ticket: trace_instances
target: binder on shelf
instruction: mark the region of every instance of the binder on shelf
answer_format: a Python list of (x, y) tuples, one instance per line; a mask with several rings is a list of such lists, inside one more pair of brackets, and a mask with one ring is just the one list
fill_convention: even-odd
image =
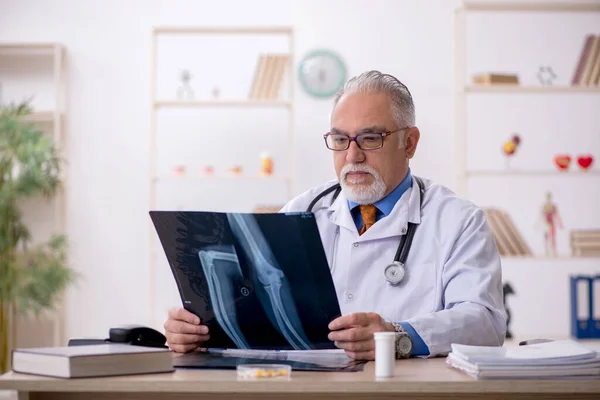
[(592, 287), (590, 291), (592, 295), (591, 308), (591, 312), (593, 324), (591, 326), (591, 338), (600, 338), (600, 275), (596, 275), (593, 279), (591, 285)]
[(600, 275), (593, 276), (577, 275), (570, 277), (571, 305), (571, 332), (572, 336), (580, 339), (593, 338), (600, 338)]

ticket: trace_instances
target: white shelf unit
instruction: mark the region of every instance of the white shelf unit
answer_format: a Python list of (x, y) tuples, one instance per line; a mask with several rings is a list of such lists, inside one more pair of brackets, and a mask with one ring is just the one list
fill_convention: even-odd
[[(469, 131), (469, 118), (477, 115), (470, 113), (469, 99), (475, 96), (485, 96), (484, 102), (502, 95), (504, 99), (528, 99), (541, 98), (551, 101), (569, 101), (576, 96), (585, 102), (596, 101), (600, 98), (600, 87), (570, 85), (536, 86), (528, 83), (517, 85), (473, 85), (468, 75), (467, 50), (467, 17), (474, 13), (493, 13), (502, 19), (517, 15), (524, 18), (523, 12), (529, 16), (540, 13), (546, 16), (566, 13), (581, 15), (600, 12), (600, 2), (559, 1), (519, 2), (508, 2), (466, 1), (455, 10), (455, 161), (455, 192), (464, 197), (470, 198), (469, 184), (496, 182), (507, 190), (517, 187), (525, 187), (532, 179), (555, 184), (559, 186), (563, 184), (581, 188), (590, 182), (591, 186), (599, 184), (600, 171), (597, 166), (600, 156), (596, 149), (589, 149), (596, 156), (595, 165), (588, 171), (579, 170), (574, 159), (568, 172), (547, 168), (470, 168), (468, 155)], [(568, 276), (574, 274), (600, 273), (600, 257), (578, 257), (565, 252), (556, 256), (548, 256), (535, 253), (531, 256), (503, 256), (503, 280), (516, 286), (516, 297), (507, 301), (512, 313), (511, 329), (516, 335), (535, 336), (554, 335), (563, 337), (570, 336), (570, 308), (568, 286)], [(527, 193), (517, 192), (507, 196), (500, 196), (495, 204), (502, 206), (502, 202), (510, 197), (527, 196)], [(543, 320), (550, 322), (545, 325), (536, 323)], [(497, 113), (504, 113), (504, 109), (498, 109)], [(499, 142), (496, 150), (502, 151)], [(513, 27), (508, 24), (507, 31)], [(585, 212), (583, 208), (577, 212)], [(595, 221), (597, 227), (600, 221)]]
[[(3, 69), (8, 68), (9, 74), (17, 71), (20, 79), (27, 73), (26, 69), (19, 68), (23, 63), (30, 66), (51, 65), (49, 73), (51, 78), (52, 96), (52, 104), (38, 110), (33, 103), (33, 112), (26, 119), (37, 124), (47, 134), (51, 134), (62, 158), (66, 160), (66, 131), (65, 126), (67, 85), (66, 78), (66, 49), (59, 43), (0, 42), (0, 84), (11, 84), (10, 90), (1, 90), (0, 102), (5, 103), (12, 102), (17, 103), (25, 99), (20, 95), (14, 94), (21, 91), (19, 86), (24, 82), (3, 81)], [(35, 320), (23, 319), (17, 324), (13, 324), (13, 337), (17, 339), (15, 345), (22, 346), (43, 346), (47, 345), (58, 346), (66, 344), (66, 320), (64, 298), (62, 302), (56, 305), (56, 310), (49, 321), (45, 319)], [(52, 233), (66, 234), (67, 225), (66, 216), (67, 183), (68, 176), (67, 165), (63, 163), (62, 180), (63, 184), (53, 200), (53, 220)], [(38, 212), (31, 219), (37, 223), (44, 223), (43, 207), (33, 206)], [(26, 86), (25, 92), (30, 89), (37, 91), (37, 87)], [(48, 324), (51, 324), (52, 336), (48, 331)], [(32, 232), (35, 237), (36, 230), (34, 225)], [(44, 316), (51, 316), (48, 312)]]
[[(270, 182), (279, 185), (286, 184), (286, 200), (290, 200), (295, 192), (294, 181), (295, 172), (294, 131), (294, 86), (295, 72), (293, 67), (294, 53), (294, 29), (286, 26), (264, 26), (244, 27), (240, 26), (222, 27), (187, 26), (155, 26), (152, 32), (151, 79), (150, 87), (151, 105), (151, 113), (149, 147), (149, 170), (150, 192), (149, 210), (156, 210), (158, 202), (157, 185), (162, 182), (193, 185), (208, 184), (219, 184)], [(158, 172), (157, 139), (158, 131), (157, 120), (159, 112), (167, 110), (206, 110), (225, 110), (235, 118), (236, 112), (250, 112), (272, 110), (283, 110), (287, 115), (287, 174), (263, 175), (257, 173), (242, 173), (238, 174), (218, 172), (211, 174), (200, 174), (181, 176), (174, 174), (170, 175)], [(166, 98), (158, 93), (157, 87), (158, 71), (158, 41), (160, 37), (198, 36), (207, 35), (216, 37), (224, 35), (228, 37), (241, 36), (286, 36), (288, 58), (285, 68), (284, 78), (287, 78), (287, 98), (270, 100), (236, 98), (228, 99), (190, 99)], [(148, 301), (150, 326), (160, 328), (166, 314), (156, 317), (157, 302), (156, 297), (157, 292), (156, 267), (157, 258), (162, 257), (164, 253), (158, 242), (154, 227), (149, 221), (149, 297)]]

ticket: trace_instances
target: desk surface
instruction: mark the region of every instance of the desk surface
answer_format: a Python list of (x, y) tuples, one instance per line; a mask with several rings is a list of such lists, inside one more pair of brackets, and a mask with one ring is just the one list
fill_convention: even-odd
[(94, 378), (60, 379), (21, 374), (10, 372), (0, 377), (0, 389), (9, 389), (27, 392), (134, 392), (215, 394), (219, 393), (274, 394), (359, 394), (375, 393), (379, 394), (426, 393), (467, 394), (500, 393), (541, 394), (545, 393), (574, 395), (591, 394), (600, 398), (600, 379), (580, 380), (517, 380), (509, 381), (487, 380), (475, 380), (463, 373), (448, 366), (445, 362), (445, 358), (400, 360), (396, 362), (395, 376), (391, 378), (377, 379), (374, 375), (374, 363), (370, 361), (362, 372), (309, 372), (293, 371), (290, 380), (237, 380), (236, 370), (187, 370), (179, 369), (172, 373)]

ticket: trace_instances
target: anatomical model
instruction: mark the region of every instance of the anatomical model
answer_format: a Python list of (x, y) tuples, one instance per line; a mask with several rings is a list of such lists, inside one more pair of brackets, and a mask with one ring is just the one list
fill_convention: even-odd
[(546, 255), (556, 255), (556, 233), (557, 227), (562, 229), (563, 225), (556, 205), (552, 200), (552, 196), (551, 192), (547, 192), (546, 197), (546, 201), (542, 208), (542, 216), (544, 223), (544, 237), (545, 251)]

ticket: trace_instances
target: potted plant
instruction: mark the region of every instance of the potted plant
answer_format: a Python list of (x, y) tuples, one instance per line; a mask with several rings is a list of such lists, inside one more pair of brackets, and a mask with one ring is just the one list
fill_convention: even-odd
[(66, 259), (66, 249), (67, 241), (65, 235), (55, 234), (46, 243), (32, 245), (30, 229), (24, 224), (21, 207), (24, 199), (36, 197), (49, 198), (59, 191), (62, 165), (54, 140), (32, 122), (28, 122), (27, 117), (32, 111), (28, 101), (18, 104), (0, 105), (0, 364), (0, 373), (6, 372), (11, 351), (9, 332), (13, 331), (9, 325), (18, 314), (39, 313), (53, 308), (62, 292), (75, 278), (75, 273), (68, 265)]

